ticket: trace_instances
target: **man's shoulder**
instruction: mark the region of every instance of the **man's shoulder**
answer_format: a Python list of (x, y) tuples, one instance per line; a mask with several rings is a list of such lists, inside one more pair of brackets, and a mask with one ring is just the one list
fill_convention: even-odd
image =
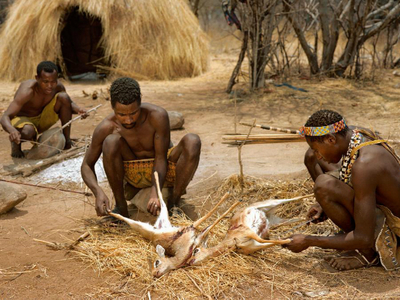
[(168, 121), (168, 115), (167, 111), (163, 108), (159, 106), (153, 104), (147, 103), (143, 103), (141, 107), (146, 110), (149, 117), (149, 120), (151, 123), (158, 122)]
[(159, 115), (167, 114), (167, 111), (163, 108), (154, 104), (148, 103), (142, 103), (141, 105), (142, 109), (144, 109), (148, 111), (148, 112), (152, 114)]
[(22, 97), (23, 98), (27, 98), (31, 99), (34, 96), (35, 92), (36, 80), (29, 79), (31, 80), (22, 81), (16, 92), (14, 98), (16, 98), (18, 99)]
[(98, 131), (105, 133), (109, 133), (107, 132), (112, 131), (115, 129), (115, 123), (113, 119), (114, 114), (112, 113), (104, 118), (96, 127), (95, 132)]

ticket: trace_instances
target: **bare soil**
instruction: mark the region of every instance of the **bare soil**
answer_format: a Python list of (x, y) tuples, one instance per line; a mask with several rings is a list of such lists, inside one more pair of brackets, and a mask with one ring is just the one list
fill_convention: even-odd
[[(184, 130), (171, 132), (174, 144), (188, 132), (199, 134), (202, 141), (202, 152), (199, 168), (187, 192), (186, 201), (196, 206), (197, 212), (210, 205), (205, 201), (208, 193), (220, 184), (222, 179), (239, 171), (237, 147), (222, 144), (222, 135), (235, 132), (234, 121), (244, 121), (275, 126), (297, 128), (303, 124), (311, 113), (322, 108), (337, 110), (345, 116), (349, 124), (358, 124), (378, 130), (385, 137), (399, 140), (400, 104), (399, 92), (400, 78), (394, 77), (390, 70), (377, 73), (375, 81), (355, 82), (342, 79), (325, 79), (293, 78), (286, 82), (309, 91), (303, 92), (285, 87), (277, 87), (271, 84), (263, 91), (256, 94), (239, 95), (237, 104), (224, 92), (230, 73), (236, 62), (236, 55), (228, 50), (223, 53), (211, 55), (209, 72), (195, 78), (172, 81), (141, 81), (143, 100), (184, 114), (185, 120)], [(99, 274), (94, 266), (86, 265), (64, 251), (52, 251), (42, 244), (34, 241), (33, 238), (56, 242), (73, 241), (84, 231), (82, 219), (95, 217), (92, 196), (87, 200), (81, 195), (25, 186), (28, 198), (7, 214), (0, 216), (0, 299), (79, 299), (100, 298), (97, 292), (119, 281), (119, 276), (112, 274)], [(275, 180), (291, 180), (308, 178), (303, 162), (303, 156), (307, 148), (305, 142), (249, 145), (242, 148), (242, 157), (245, 174)], [(346, 295), (334, 295), (343, 298), (400, 298), (400, 277), (397, 272), (387, 273), (381, 268), (353, 272), (344, 283), (336, 277), (335, 284), (328, 285), (332, 291), (336, 285), (345, 285)], [(91, 97), (85, 97), (83, 91), (90, 95), (95, 91), (106, 90), (109, 84), (77, 84), (65, 83), (68, 92), (75, 102), (88, 108), (103, 104), (97, 112), (86, 119), (75, 122), (72, 126), (72, 137), (77, 138), (91, 135), (95, 127), (111, 110), (110, 102), (101, 97), (93, 101)], [(0, 129), (0, 165), (4, 168), (20, 163), (20, 159), (11, 159), (7, 133)], [(0, 112), (6, 110), (19, 84), (10, 82), (0, 82)], [(288, 272), (295, 270), (302, 276), (310, 276), (314, 265), (298, 270), (295, 256), (290, 256), (286, 263)], [(326, 284), (333, 278), (321, 271), (317, 276), (321, 276), (321, 289), (326, 289)], [(284, 295), (275, 294), (272, 289), (265, 289), (263, 298), (284, 298)], [(85, 186), (71, 182), (60, 187), (83, 191)], [(259, 294), (248, 288), (241, 293), (249, 298), (260, 298)], [(13, 178), (4, 176), (2, 178), (37, 184), (32, 178)], [(248, 128), (237, 125), (237, 132), (248, 133)], [(252, 133), (267, 133), (259, 129), (254, 129)], [(247, 82), (242, 82), (235, 89), (243, 88)], [(300, 294), (293, 293), (290, 298), (302, 297)], [(278, 78), (275, 83), (282, 83), (283, 79)], [(105, 185), (106, 192), (111, 195), (109, 188)]]

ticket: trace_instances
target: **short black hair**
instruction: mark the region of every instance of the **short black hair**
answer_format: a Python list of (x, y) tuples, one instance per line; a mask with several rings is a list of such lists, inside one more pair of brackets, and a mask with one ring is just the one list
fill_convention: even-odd
[(115, 107), (116, 102), (126, 105), (130, 104), (137, 101), (140, 106), (141, 102), (141, 95), (139, 83), (135, 80), (131, 78), (127, 77), (122, 77), (115, 80), (112, 84), (110, 89), (111, 103), (112, 107)]
[(52, 73), (55, 71), (56, 71), (58, 75), (58, 69), (56, 65), (53, 62), (49, 61), (43, 61), (39, 63), (37, 67), (37, 74), (39, 77), (42, 71), (43, 71), (47, 73)]
[[(330, 110), (319, 110), (310, 116), (304, 126), (307, 127), (317, 127), (329, 125), (333, 124), (343, 119), (342, 115), (334, 111)], [(322, 136), (306, 136), (307, 139), (311, 142), (317, 141), (322, 143), (326, 136), (326, 135)], [(344, 137), (349, 129), (347, 125), (348, 124), (346, 124), (344, 129), (336, 133), (341, 135)]]

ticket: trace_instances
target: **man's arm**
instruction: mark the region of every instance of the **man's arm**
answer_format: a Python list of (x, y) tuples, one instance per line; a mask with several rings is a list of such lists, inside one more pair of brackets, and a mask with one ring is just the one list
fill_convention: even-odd
[(110, 208), (110, 203), (108, 198), (97, 182), (97, 178), (95, 172), (95, 165), (100, 156), (102, 152), (102, 145), (104, 140), (108, 135), (112, 133), (113, 129), (112, 125), (107, 124), (108, 120), (103, 120), (96, 128), (94, 132), (92, 137), (92, 141), (87, 151), (82, 163), (81, 170), (81, 174), (84, 181), (96, 197), (96, 203), (95, 207), (96, 211), (99, 216), (105, 215)]
[(154, 139), (154, 147), (155, 155), (153, 172), (152, 177), (152, 181), (153, 185), (151, 190), (150, 197), (148, 204), (147, 209), (151, 214), (156, 215), (160, 209), (160, 203), (158, 197), (157, 198), (156, 182), (154, 178), (154, 171), (157, 171), (159, 179), (160, 188), (161, 190), (164, 184), (167, 171), (168, 162), (167, 161), (167, 154), (168, 148), (170, 144), (170, 128), (168, 116), (167, 112), (163, 109), (160, 108), (160, 111), (152, 112), (153, 116), (151, 118), (150, 123), (154, 126), (155, 130)]
[(375, 164), (371, 163), (370, 159), (359, 158), (352, 168), (352, 181), (355, 194), (354, 205), (354, 215), (355, 229), (347, 233), (329, 237), (319, 236), (311, 236), (297, 235), (293, 236), (293, 244), (288, 244), (288, 248), (295, 252), (300, 252), (311, 246), (329, 249), (347, 250), (362, 249), (369, 249), (373, 247), (374, 243), (374, 233), (376, 221), (376, 216), (375, 212), (376, 206), (376, 189), (379, 177), (379, 171)]
[(11, 142), (20, 143), (21, 134), (17, 129), (12, 126), (11, 121), (20, 111), (24, 105), (32, 99), (34, 93), (32, 88), (26, 86), (26, 84), (22, 83), (15, 94), (14, 99), (10, 104), (6, 111), (4, 113), (0, 121), (1, 124), (4, 130), (9, 133), (9, 138)]

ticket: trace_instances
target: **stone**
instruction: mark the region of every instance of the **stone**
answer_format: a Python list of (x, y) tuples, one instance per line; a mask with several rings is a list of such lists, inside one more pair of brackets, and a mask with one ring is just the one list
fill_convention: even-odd
[(10, 211), (11, 209), (24, 200), (27, 196), (26, 192), (20, 187), (17, 185), (4, 182), (0, 182), (0, 214), (4, 214)]
[[(41, 159), (48, 158), (57, 154), (61, 152), (58, 150), (63, 150), (65, 146), (66, 141), (64, 136), (62, 132), (59, 127), (54, 127), (42, 133), (38, 140), (38, 143), (46, 142), (42, 145), (36, 144), (31, 148), (26, 156), (27, 159)], [(50, 137), (51, 137), (47, 142), (46, 140)]]
[[(141, 211), (147, 213), (147, 205), (149, 200), (151, 189), (151, 187), (147, 188), (145, 188), (140, 190), (130, 201), (133, 204)], [(168, 188), (163, 188), (162, 191), (163, 198), (167, 206), (168, 200)]]
[(176, 111), (168, 111), (168, 113), (170, 124), (170, 129), (172, 130), (181, 129), (183, 126), (185, 120), (184, 119), (182, 114)]

